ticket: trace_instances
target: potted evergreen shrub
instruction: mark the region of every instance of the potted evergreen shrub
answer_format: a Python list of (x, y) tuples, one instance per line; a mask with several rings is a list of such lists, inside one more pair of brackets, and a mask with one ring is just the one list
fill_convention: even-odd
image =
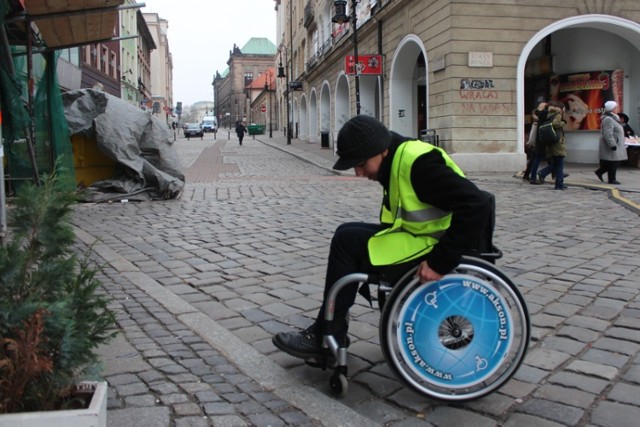
[[(87, 409), (71, 410), (87, 405), (75, 392), (79, 387), (91, 391), (95, 389), (94, 397), (102, 397), (105, 402), (90, 405), (101, 406), (106, 411), (106, 382), (80, 383), (84, 379), (97, 377), (98, 356), (94, 353), (97, 346), (108, 341), (115, 333), (114, 313), (107, 308), (108, 300), (99, 290), (100, 282), (95, 278), (96, 270), (91, 265), (87, 253), (79, 257), (72, 251), (75, 236), (69, 220), (75, 201), (75, 193), (65, 189), (60, 180), (52, 174), (41, 180), (39, 186), (29, 183), (21, 186), (9, 212), (7, 237), (0, 247), (0, 415), (0, 425), (24, 425), (23, 420), (38, 417), (37, 425), (53, 425), (39, 418), (53, 413), (58, 425), (82, 425), (75, 422), (60, 424), (59, 415), (65, 411), (87, 417)], [(96, 422), (96, 416), (88, 415), (92, 425), (106, 425), (106, 413)]]

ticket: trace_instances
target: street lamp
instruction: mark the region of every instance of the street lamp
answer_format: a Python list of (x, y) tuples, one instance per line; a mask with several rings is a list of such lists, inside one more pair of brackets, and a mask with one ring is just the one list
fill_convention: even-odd
[(268, 95), (268, 100), (269, 106), (268, 104), (269, 114), (269, 138), (272, 138), (272, 110), (271, 93), (270, 86), (273, 74), (270, 70), (266, 70), (265, 75), (267, 79), (265, 82), (265, 91), (267, 91)]
[(213, 114), (216, 118), (217, 121), (217, 117), (218, 113), (216, 106), (216, 88), (217, 90), (216, 81), (216, 74), (214, 74), (213, 79), (211, 84), (212, 86), (213, 92), (212, 96), (213, 106), (212, 111), (213, 109)]
[[(278, 78), (286, 78), (285, 94), (285, 98), (287, 114), (287, 124), (286, 131), (287, 141), (287, 145), (291, 145), (291, 129), (289, 97), (289, 78), (284, 69), (281, 56), (278, 68)], [(283, 49), (285, 53), (285, 64), (288, 60), (287, 48), (282, 43), (279, 48), (280, 55)]]
[(355, 73), (355, 84), (356, 112), (359, 116), (361, 109), (360, 102), (359, 73), (358, 60), (359, 62), (357, 44), (357, 19), (356, 8), (357, 0), (351, 0), (351, 16), (349, 17), (346, 13), (347, 0), (334, 0), (335, 14), (331, 22), (342, 24), (351, 21), (353, 29), (353, 33), (354, 61), (355, 65), (354, 69)]

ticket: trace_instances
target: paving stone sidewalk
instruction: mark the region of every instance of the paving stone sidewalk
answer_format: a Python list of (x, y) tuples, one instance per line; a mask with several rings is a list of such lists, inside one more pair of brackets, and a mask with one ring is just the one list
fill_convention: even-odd
[[(378, 314), (363, 304), (355, 307), (350, 365), (352, 377), (349, 395), (340, 402), (326, 394), (327, 373), (312, 369), (272, 348), (271, 333), (310, 321), (318, 307), (326, 252), (332, 227), (351, 218), (374, 220), (379, 187), (332, 172), (333, 152), (297, 139), (288, 148), (284, 138), (246, 139), (241, 150), (232, 138), (180, 144), (180, 154), (190, 179), (181, 200), (146, 204), (119, 204), (79, 207), (75, 222), (82, 249), (100, 239), (94, 246), (106, 291), (112, 295), (122, 335), (102, 352), (111, 388), (109, 422), (111, 426), (184, 425), (419, 425), (553, 426), (564, 425), (623, 426), (640, 417), (640, 382), (639, 289), (632, 278), (640, 272), (636, 231), (626, 232), (616, 225), (638, 220), (634, 210), (611, 203), (585, 167), (570, 169), (573, 186), (566, 192), (555, 192), (546, 186), (529, 186), (510, 174), (477, 174), (471, 178), (497, 195), (500, 203), (500, 226), (496, 233), (506, 257), (499, 263), (522, 289), (533, 318), (533, 346), (517, 376), (497, 393), (466, 405), (448, 405), (426, 400), (401, 387), (380, 356), (376, 325)], [(638, 194), (638, 171), (625, 170), (620, 177), (624, 194)], [(544, 205), (549, 205), (548, 217), (533, 219)], [(283, 234), (286, 225), (298, 220), (295, 229)], [(569, 218), (582, 217), (585, 226)]]

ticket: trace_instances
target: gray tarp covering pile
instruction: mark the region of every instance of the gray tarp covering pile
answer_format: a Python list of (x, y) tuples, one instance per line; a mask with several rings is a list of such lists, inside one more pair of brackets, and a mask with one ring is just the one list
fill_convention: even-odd
[(164, 122), (123, 100), (98, 90), (90, 89), (81, 89), (68, 92), (62, 94), (65, 113), (71, 135), (81, 134), (96, 141), (100, 151), (116, 162), (115, 172), (113, 178), (96, 182), (86, 189), (82, 195), (84, 201), (98, 202), (118, 198), (141, 199), (168, 199), (178, 197), (184, 187), (185, 181), (183, 169), (173, 143), (173, 136)]

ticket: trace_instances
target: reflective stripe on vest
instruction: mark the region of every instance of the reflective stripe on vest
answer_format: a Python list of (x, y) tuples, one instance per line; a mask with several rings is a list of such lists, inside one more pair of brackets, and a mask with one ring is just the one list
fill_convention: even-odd
[(380, 217), (381, 222), (391, 226), (379, 232), (370, 239), (368, 244), (370, 260), (373, 265), (390, 265), (409, 261), (428, 254), (449, 227), (451, 219), (451, 214), (420, 201), (415, 193), (410, 178), (412, 165), (418, 157), (433, 150), (438, 150), (444, 158), (446, 165), (461, 176), (465, 176), (462, 171), (443, 150), (425, 142), (416, 140), (403, 142), (398, 148), (392, 161), (388, 194), (390, 209), (382, 205)]

